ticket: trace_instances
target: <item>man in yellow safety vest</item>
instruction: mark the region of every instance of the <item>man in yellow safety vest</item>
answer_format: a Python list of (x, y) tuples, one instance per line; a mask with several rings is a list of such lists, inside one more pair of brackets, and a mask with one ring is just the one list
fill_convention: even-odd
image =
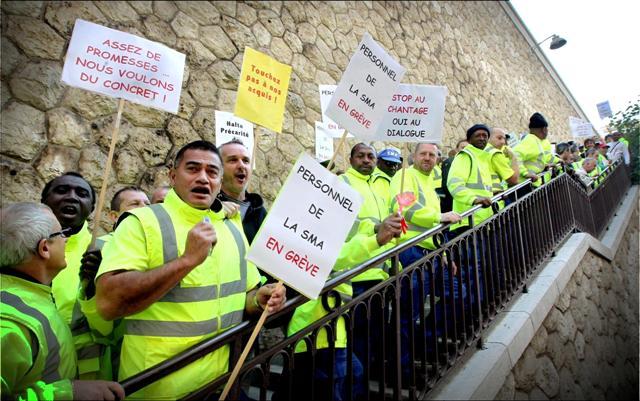
[[(227, 220), (220, 203), (214, 201), (221, 187), (222, 163), (217, 148), (208, 141), (194, 141), (178, 150), (170, 175), (172, 186), (163, 203), (132, 210), (122, 218), (112, 238), (103, 249), (103, 259), (96, 279), (98, 311), (107, 321), (124, 317), (125, 330), (121, 354), (119, 380), (126, 379), (240, 323), (246, 315), (258, 315), (265, 307), (272, 313), (280, 309), (285, 301), (284, 287), (271, 284), (257, 288), (260, 278), (259, 272), (245, 257), (248, 245), (243, 233), (239, 214)], [(184, 397), (225, 373), (229, 367), (229, 347), (225, 346), (131, 395), (135, 399), (174, 399)]]

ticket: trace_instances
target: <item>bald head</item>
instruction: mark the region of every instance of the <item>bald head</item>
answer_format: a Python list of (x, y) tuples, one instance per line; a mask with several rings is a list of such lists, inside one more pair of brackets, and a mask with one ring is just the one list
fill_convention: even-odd
[(506, 137), (507, 133), (505, 129), (501, 128), (491, 128), (490, 136), (489, 138), (489, 142), (494, 148), (498, 149), (502, 149), (506, 145), (507, 141)]

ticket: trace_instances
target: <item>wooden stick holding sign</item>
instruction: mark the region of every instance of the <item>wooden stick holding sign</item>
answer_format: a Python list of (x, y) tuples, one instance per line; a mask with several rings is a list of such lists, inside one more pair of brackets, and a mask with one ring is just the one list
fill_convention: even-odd
[[(233, 384), (238, 376), (239, 372), (245, 361), (252, 347), (254, 342), (268, 315), (268, 306), (265, 307), (250, 337), (232, 371), (231, 375), (224, 388), (219, 399), (221, 401), (225, 400), (229, 393)], [(282, 279), (276, 285), (275, 289), (276, 289), (283, 285)]]
[(89, 248), (90, 250), (94, 247), (102, 217), (102, 209), (105, 201), (106, 193), (111, 167), (119, 133), (120, 123), (125, 101), (124, 99), (119, 99), (117, 113), (113, 128), (108, 156), (104, 170), (102, 184), (98, 200), (96, 212), (94, 219), (94, 224), (91, 242)]
[(251, 166), (252, 170), (255, 170), (257, 161), (256, 151), (257, 151), (259, 136), (259, 130), (255, 130), (254, 133), (253, 143), (251, 157)]
[(337, 148), (334, 151), (334, 153), (328, 165), (327, 166), (327, 170), (331, 171), (332, 168), (335, 164), (335, 160), (345, 142), (348, 132), (345, 130), (341, 138)]

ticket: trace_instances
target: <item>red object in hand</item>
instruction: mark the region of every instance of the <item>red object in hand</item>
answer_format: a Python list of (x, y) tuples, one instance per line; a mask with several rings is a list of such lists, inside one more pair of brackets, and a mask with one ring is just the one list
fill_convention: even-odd
[(399, 206), (398, 212), (401, 216), (401, 229), (404, 235), (408, 230), (408, 225), (405, 219), (402, 215), (402, 212), (405, 207), (410, 205), (416, 201), (415, 195), (411, 192), (404, 192), (395, 196)]
[(403, 215), (401, 218), (401, 229), (404, 235), (405, 234), (406, 234), (408, 230), (408, 226), (404, 217)]

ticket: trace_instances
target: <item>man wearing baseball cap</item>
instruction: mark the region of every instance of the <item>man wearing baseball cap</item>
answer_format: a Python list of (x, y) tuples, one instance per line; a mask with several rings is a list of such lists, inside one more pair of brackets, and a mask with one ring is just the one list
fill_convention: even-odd
[(378, 158), (376, 166), (371, 176), (371, 180), (372, 188), (379, 197), (384, 200), (384, 204), (387, 205), (390, 203), (390, 195), (389, 191), (391, 179), (395, 174), (397, 170), (401, 167), (402, 159), (400, 151), (395, 148), (387, 148), (378, 153)]

